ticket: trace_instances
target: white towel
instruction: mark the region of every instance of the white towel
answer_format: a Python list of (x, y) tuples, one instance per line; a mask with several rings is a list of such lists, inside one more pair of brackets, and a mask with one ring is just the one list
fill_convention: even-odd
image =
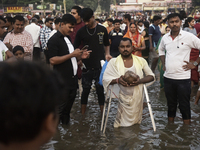
[[(78, 67), (76, 57), (72, 57), (71, 60), (73, 68), (74, 76), (75, 74), (76, 76)], [(74, 48), (72, 44), (68, 38), (66, 37), (64, 37), (65, 42), (66, 42), (69, 49), (69, 51), (71, 54), (74, 50)]]

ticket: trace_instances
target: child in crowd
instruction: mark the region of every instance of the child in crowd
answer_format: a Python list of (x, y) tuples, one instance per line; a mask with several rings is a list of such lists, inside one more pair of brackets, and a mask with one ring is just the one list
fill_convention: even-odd
[(17, 60), (24, 60), (24, 48), (21, 46), (18, 45), (13, 48), (13, 53)]

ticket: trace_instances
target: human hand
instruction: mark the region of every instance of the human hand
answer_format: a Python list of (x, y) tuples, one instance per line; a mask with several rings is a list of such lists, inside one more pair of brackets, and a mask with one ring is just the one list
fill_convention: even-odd
[(151, 53), (153, 50), (153, 46), (149, 46), (151, 47), (149, 49)]
[(137, 74), (137, 80), (132, 82), (130, 85), (131, 86), (136, 86), (140, 84), (141, 84), (141, 82), (139, 76)]
[(192, 69), (194, 69), (196, 66), (191, 62), (185, 61), (183, 61), (187, 64), (182, 66), (185, 71)]
[(9, 43), (5, 43), (6, 47), (12, 52), (12, 50), (13, 46)]
[(112, 56), (109, 54), (108, 53), (105, 57), (108, 62), (110, 59), (112, 59)]
[(120, 84), (126, 87), (128, 87), (129, 86), (127, 82), (125, 81), (124, 80), (124, 76), (120, 76), (120, 78), (118, 80), (118, 84)]
[(90, 54), (92, 51), (90, 50), (85, 49), (87, 50), (82, 50), (83, 52), (81, 56), (82, 59), (86, 59), (89, 58)]
[(166, 68), (164, 64), (162, 69), (164, 70), (162, 71), (166, 71)]
[(79, 57), (83, 54), (83, 50), (81, 50), (78, 48), (76, 49), (72, 52), (73, 57)]

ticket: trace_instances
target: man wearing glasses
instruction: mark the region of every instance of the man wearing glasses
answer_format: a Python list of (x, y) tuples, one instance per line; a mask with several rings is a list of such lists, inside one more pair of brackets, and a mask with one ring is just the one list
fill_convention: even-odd
[[(50, 34), (52, 30), (53, 19), (49, 18), (46, 18), (45, 22), (45, 26), (40, 30), (40, 38), (42, 49), (46, 57), (47, 58), (48, 57), (47, 54), (47, 50), (46, 52), (47, 48), (47, 44)], [(48, 59), (47, 59), (46, 59), (48, 64), (49, 64), (49, 63)]]

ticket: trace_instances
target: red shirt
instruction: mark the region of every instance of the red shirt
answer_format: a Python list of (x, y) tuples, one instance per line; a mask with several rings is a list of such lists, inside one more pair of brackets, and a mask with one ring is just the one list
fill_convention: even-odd
[[(194, 28), (196, 29), (197, 35), (200, 31), (200, 23), (196, 23), (194, 26)], [(200, 36), (199, 35), (199, 37), (200, 37)]]
[(76, 24), (74, 28), (72, 33), (70, 35), (71, 40), (72, 44), (73, 44), (78, 30), (84, 26), (85, 26), (85, 24), (82, 20), (80, 23)]

